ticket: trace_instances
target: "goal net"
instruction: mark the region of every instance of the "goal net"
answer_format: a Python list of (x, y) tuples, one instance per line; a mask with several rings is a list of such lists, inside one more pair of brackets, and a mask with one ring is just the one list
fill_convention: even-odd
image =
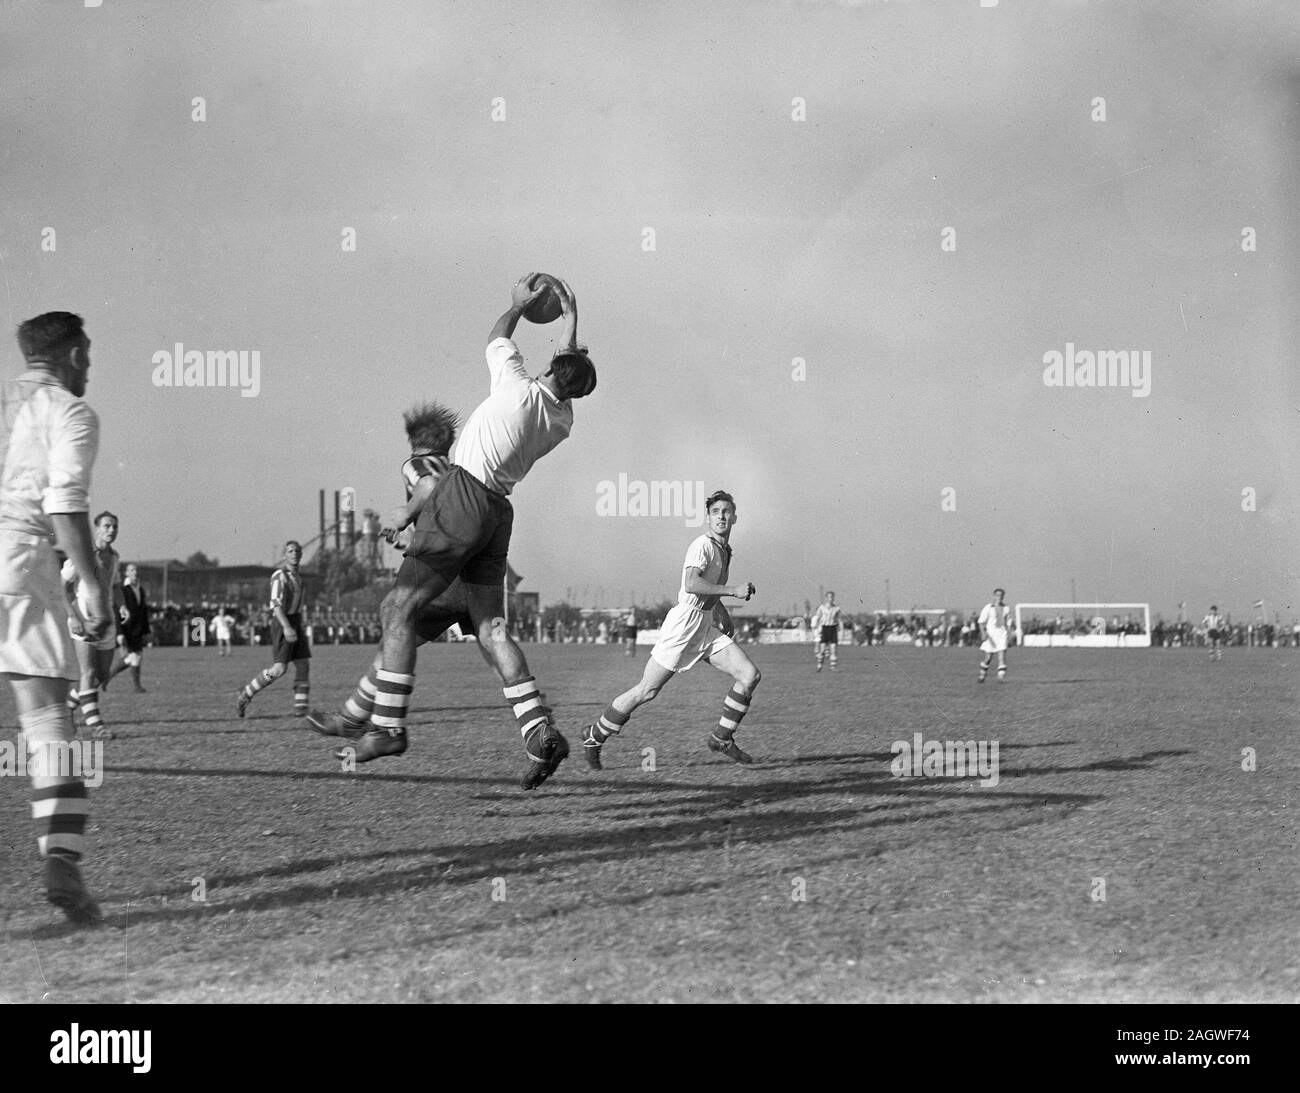
[(1015, 621), (1019, 644), (1026, 647), (1079, 648), (1145, 648), (1151, 646), (1150, 611), (1148, 603), (1020, 603), (1015, 606)]

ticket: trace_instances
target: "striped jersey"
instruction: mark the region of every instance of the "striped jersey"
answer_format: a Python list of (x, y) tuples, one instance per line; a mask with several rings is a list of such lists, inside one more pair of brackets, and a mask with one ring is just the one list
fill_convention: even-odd
[(281, 608), (285, 614), (290, 616), (300, 613), (303, 605), (304, 590), (301, 574), (294, 568), (286, 564), (274, 570), (271, 579), (270, 604), (271, 609)]
[(838, 626), (842, 610), (841, 606), (821, 604), (813, 613), (811, 625), (814, 629), (827, 626)]
[(727, 582), (732, 551), (729, 544), (721, 542), (706, 534), (699, 537), (689, 545), (684, 561), (682, 582), (679, 592), (678, 604), (695, 609), (703, 613), (711, 611), (721, 598), (720, 594), (703, 596), (686, 591), (686, 571), (693, 568), (699, 570), (704, 581), (717, 585), (723, 585)]
[(1224, 619), (1223, 615), (1216, 613), (1209, 613), (1204, 618), (1202, 624), (1206, 630), (1219, 630), (1224, 628)]
[(421, 478), (432, 475), (436, 478), (447, 471), (450, 465), (447, 456), (429, 453), (413, 454), (402, 466), (401, 471), (407, 499), (410, 499), (417, 484)]

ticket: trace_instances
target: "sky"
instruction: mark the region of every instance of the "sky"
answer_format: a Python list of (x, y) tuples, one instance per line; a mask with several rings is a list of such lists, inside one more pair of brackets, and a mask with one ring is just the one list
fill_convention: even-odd
[[(81, 313), (95, 345), (88, 398), (103, 422), (91, 503), (119, 514), (123, 558), (184, 558), (199, 549), (228, 563), (273, 563), (284, 540), (317, 534), (319, 489), (356, 488), (359, 507), (387, 512), (402, 500), (403, 409), (431, 397), (468, 414), (487, 393), (486, 339), (521, 273), (550, 271), (572, 284), (600, 386), (576, 405), (573, 433), (517, 488), (512, 564), (541, 598), (610, 606), (675, 596), (686, 546), (701, 530), (688, 515), (613, 515), (599, 502), (620, 480), (730, 490), (738, 499), (732, 578), (757, 585), (752, 611), (788, 612), (832, 588), (845, 608), (978, 607), (1001, 585), (1011, 601), (1151, 602), (1154, 614), (1201, 616), (1212, 602), (1242, 618), (1260, 598), (1286, 622), (1299, 617), (1299, 344), (1300, 7), (1290, 2), (939, 0), (933, 2), (503, 3), (104, 0), (98, 7), (8, 0), (0, 5), (0, 299), (8, 329), (47, 309)], [(258, 352), (261, 389), (155, 386), (156, 353), (186, 350)], [(1149, 353), (1150, 374), (1126, 387), (1047, 386), (1044, 359), (1074, 351)], [(531, 372), (544, 372), (561, 326), (521, 324), (515, 335)], [(23, 369), (13, 340), (0, 353), (7, 375)]]

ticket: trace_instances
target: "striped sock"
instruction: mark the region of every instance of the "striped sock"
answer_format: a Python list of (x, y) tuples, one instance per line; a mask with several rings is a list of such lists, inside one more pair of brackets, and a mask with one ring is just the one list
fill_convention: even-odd
[(356, 724), (368, 723), (374, 710), (377, 687), (376, 681), (379, 668), (378, 663), (373, 663), (358, 683), (353, 693), (346, 701), (343, 708), (343, 718)]
[(85, 727), (93, 733), (103, 727), (103, 722), (99, 707), (99, 693), (97, 687), (79, 692), (78, 698)]
[(293, 684), (294, 697), (293, 708), (296, 715), (304, 715), (308, 712), (309, 702), (310, 682), (305, 679), (297, 679)]
[(507, 700), (511, 704), (521, 735), (526, 739), (529, 732), (537, 725), (545, 723), (547, 717), (534, 677), (530, 676), (524, 680), (504, 687), (503, 692)]
[(84, 852), (84, 834), (88, 809), (87, 791), (82, 777), (71, 775), (70, 748), (79, 747), (66, 707), (61, 705), (51, 705), (20, 716), (27, 748), (29, 769), (32, 773), (32, 815), (36, 829), (39, 852), (43, 858), (52, 853), (61, 853), (76, 862)]
[(402, 674), (379, 669), (376, 673), (376, 692), (370, 721), (374, 729), (387, 731), (392, 736), (404, 735), (406, 717), (415, 678), (413, 674)]
[(597, 742), (604, 743), (610, 736), (618, 734), (631, 717), (630, 713), (622, 713), (610, 705), (593, 725), (593, 736)]
[(738, 728), (741, 721), (750, 708), (750, 696), (742, 690), (739, 684), (734, 684), (724, 699), (724, 710), (719, 722), (719, 731), (714, 735), (723, 740), (730, 739)]
[(256, 693), (273, 683), (279, 677), (271, 675), (268, 670), (264, 670), (247, 683), (243, 689), (243, 694), (245, 698), (251, 700)]

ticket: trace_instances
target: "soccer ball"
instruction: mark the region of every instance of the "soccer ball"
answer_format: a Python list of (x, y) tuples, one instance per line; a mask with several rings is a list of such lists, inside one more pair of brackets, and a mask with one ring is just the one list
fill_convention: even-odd
[(546, 274), (536, 274), (530, 283), (529, 289), (536, 288), (539, 283), (546, 284), (546, 291), (529, 305), (523, 314), (526, 319), (535, 324), (543, 325), (552, 322), (562, 314), (561, 301), (554, 287), (554, 279)]

